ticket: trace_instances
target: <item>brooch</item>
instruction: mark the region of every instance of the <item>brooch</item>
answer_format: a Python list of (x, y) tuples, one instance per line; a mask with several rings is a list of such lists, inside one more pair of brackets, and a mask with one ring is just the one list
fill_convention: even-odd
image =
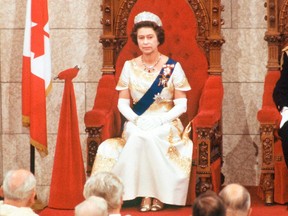
[(156, 93), (158, 94), (154, 95), (154, 98), (152, 99), (154, 99), (156, 103), (161, 103), (159, 102), (163, 101), (164, 98), (162, 97), (160, 93)]
[(174, 67), (174, 64), (167, 64), (163, 66), (163, 74), (162, 72), (159, 76), (159, 81), (158, 86), (162, 85), (164, 87), (162, 88), (167, 87), (167, 83), (171, 75), (171, 72)]

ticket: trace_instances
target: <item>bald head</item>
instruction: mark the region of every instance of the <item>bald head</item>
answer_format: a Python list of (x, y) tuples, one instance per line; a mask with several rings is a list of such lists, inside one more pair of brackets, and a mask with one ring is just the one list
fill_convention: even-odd
[(227, 214), (228, 216), (230, 211), (230, 215), (245, 215), (245, 216), (250, 214), (251, 204), (251, 200), (250, 195), (247, 189), (241, 185), (239, 184), (230, 184), (226, 186), (220, 191), (219, 196), (222, 197), (227, 209)]
[(36, 180), (33, 174), (29, 171), (23, 169), (20, 169), (16, 170), (12, 170), (8, 171), (4, 179), (3, 183), (3, 187), (4, 199), (19, 200), (25, 200), (30, 198), (35, 192), (36, 184)]

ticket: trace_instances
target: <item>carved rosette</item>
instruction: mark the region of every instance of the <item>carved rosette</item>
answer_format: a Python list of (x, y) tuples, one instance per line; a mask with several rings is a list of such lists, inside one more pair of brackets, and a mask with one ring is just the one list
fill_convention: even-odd
[(209, 128), (197, 128), (197, 136), (198, 140), (201, 139), (210, 139), (211, 134), (213, 134), (213, 129)]
[(222, 45), (225, 43), (225, 40), (222, 38), (218, 39), (207, 39), (204, 44), (204, 46), (203, 44), (206, 53), (209, 53), (210, 49), (215, 48), (219, 48), (220, 51)]
[(115, 38), (103, 37), (101, 37), (99, 41), (103, 46), (104, 48), (108, 48), (109, 47), (113, 48), (117, 41), (116, 42)]
[(262, 174), (261, 177), (260, 182), (260, 186), (265, 195), (265, 203), (268, 204), (268, 205), (273, 203), (274, 201), (274, 175), (270, 173), (265, 173), (267, 174)]
[(273, 163), (273, 151), (272, 140), (268, 138), (267, 138), (265, 139), (264, 139), (262, 143), (263, 151), (263, 163), (267, 165), (269, 165)]
[(277, 43), (277, 44), (283, 40), (283, 39), (284, 38), (279, 35), (265, 35), (264, 38), (264, 40), (268, 42), (269, 43)]
[(99, 127), (87, 127), (85, 130), (86, 133), (88, 133), (88, 138), (94, 138), (101, 139), (101, 134), (103, 126)]
[(87, 167), (86, 172), (88, 176), (91, 174), (92, 167), (95, 159), (98, 148), (98, 147), (102, 141), (101, 133), (102, 131), (103, 126), (99, 127), (87, 127), (85, 130), (87, 134), (88, 132), (87, 145)]
[[(288, 18), (288, 12), (287, 14), (288, 8), (288, 1), (284, 1), (284, 4), (279, 6), (282, 8), (280, 9), (279, 10), (279, 31), (282, 33), (287, 32), (288, 26), (288, 22), (287, 24)], [(273, 8), (274, 11), (278, 10), (276, 9), (278, 8)], [(278, 2), (275, 0), (273, 0), (273, 2), (275, 1)], [(272, 0), (271, 0), (268, 2), (272, 1)], [(274, 3), (272, 3), (274, 4), (276, 3)]]
[(98, 148), (99, 143), (98, 143), (93, 140), (92, 141), (88, 143), (87, 150), (87, 169), (86, 173), (87, 173), (89, 177), (91, 173), (91, 172), (94, 162)]
[(116, 33), (117, 37), (121, 37), (125, 36), (126, 38), (127, 34), (126, 31), (129, 14), (130, 14), (131, 10), (137, 1), (138, 0), (124, 0), (119, 10), (119, 12), (116, 19)]
[(212, 189), (212, 185), (209, 179), (207, 178), (200, 178), (200, 180), (196, 185), (196, 192), (197, 196), (202, 193)]
[(282, 40), (283, 44), (282, 46), (287, 45), (288, 41), (288, 12), (287, 14), (288, 8), (288, 1), (286, 0), (283, 4), (279, 10), (279, 31), (282, 36)]
[(199, 150), (198, 148), (199, 153), (199, 157), (198, 166), (201, 166), (199, 167), (204, 168), (208, 166), (208, 160), (209, 162), (208, 158), (209, 154), (208, 153), (209, 148), (207, 143), (203, 141), (199, 145)]
[(101, 19), (100, 23), (103, 25), (103, 29), (104, 33), (107, 32), (112, 32), (113, 30), (112, 15), (112, 11), (111, 0), (103, 0), (103, 4), (101, 5), (101, 9), (103, 16)]
[(208, 18), (209, 16), (206, 11), (204, 6), (203, 3), (198, 0), (188, 0), (188, 2), (193, 10), (195, 14), (198, 25), (198, 38), (205, 38), (208, 36), (209, 20)]
[(211, 138), (213, 134), (213, 129), (209, 128), (197, 128), (197, 139), (199, 144), (198, 145), (198, 166), (202, 168), (204, 168), (208, 167), (209, 159), (209, 146), (208, 142), (210, 143)]
[(262, 124), (260, 128), (260, 136), (262, 141), (262, 145), (263, 153), (262, 151), (263, 156), (263, 160), (262, 162), (264, 166), (265, 167), (269, 166), (269, 167), (273, 165), (273, 149), (274, 137), (274, 133), (273, 135), (276, 126), (272, 124)]
[(220, 39), (210, 39), (206, 41), (207, 46), (212, 47), (221, 47), (225, 42), (226, 41), (222, 38)]

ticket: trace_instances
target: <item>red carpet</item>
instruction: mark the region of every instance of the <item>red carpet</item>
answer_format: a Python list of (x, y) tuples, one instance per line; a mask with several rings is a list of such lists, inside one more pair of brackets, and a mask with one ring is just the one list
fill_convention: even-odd
[[(192, 216), (191, 206), (183, 207), (167, 206), (163, 211), (155, 212), (142, 213), (137, 210), (138, 206), (138, 202), (131, 202), (125, 204), (122, 209), (122, 216), (128, 215), (135, 216), (141, 216), (145, 215), (150, 216), (154, 215), (161, 216)], [(265, 206), (263, 201), (256, 195), (256, 187), (252, 187), (248, 188), (251, 194), (252, 204), (252, 216), (288, 216), (287, 205), (280, 205), (276, 204), (272, 206)], [(74, 212), (71, 210), (59, 210), (46, 208), (45, 210), (40, 213), (40, 216), (74, 216)]]

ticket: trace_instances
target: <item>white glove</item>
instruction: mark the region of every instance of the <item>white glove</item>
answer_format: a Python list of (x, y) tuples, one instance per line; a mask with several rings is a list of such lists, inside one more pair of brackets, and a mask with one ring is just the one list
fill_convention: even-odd
[(140, 129), (145, 130), (145, 131), (154, 129), (160, 126), (161, 125), (162, 125), (161, 119), (158, 117), (144, 116), (140, 116), (137, 120), (136, 124)]
[(177, 118), (187, 111), (187, 98), (178, 98), (173, 100), (174, 104), (174, 107), (169, 111), (162, 116), (161, 119), (162, 124), (169, 122)]
[(280, 114), (281, 112), (282, 118), (280, 124), (280, 128), (283, 126), (288, 119), (288, 107), (286, 107), (284, 106), (281, 111)]
[(117, 106), (120, 112), (126, 119), (130, 121), (135, 122), (136, 119), (137, 121), (138, 116), (132, 109), (130, 106), (130, 99), (119, 98), (118, 101), (118, 106)]

